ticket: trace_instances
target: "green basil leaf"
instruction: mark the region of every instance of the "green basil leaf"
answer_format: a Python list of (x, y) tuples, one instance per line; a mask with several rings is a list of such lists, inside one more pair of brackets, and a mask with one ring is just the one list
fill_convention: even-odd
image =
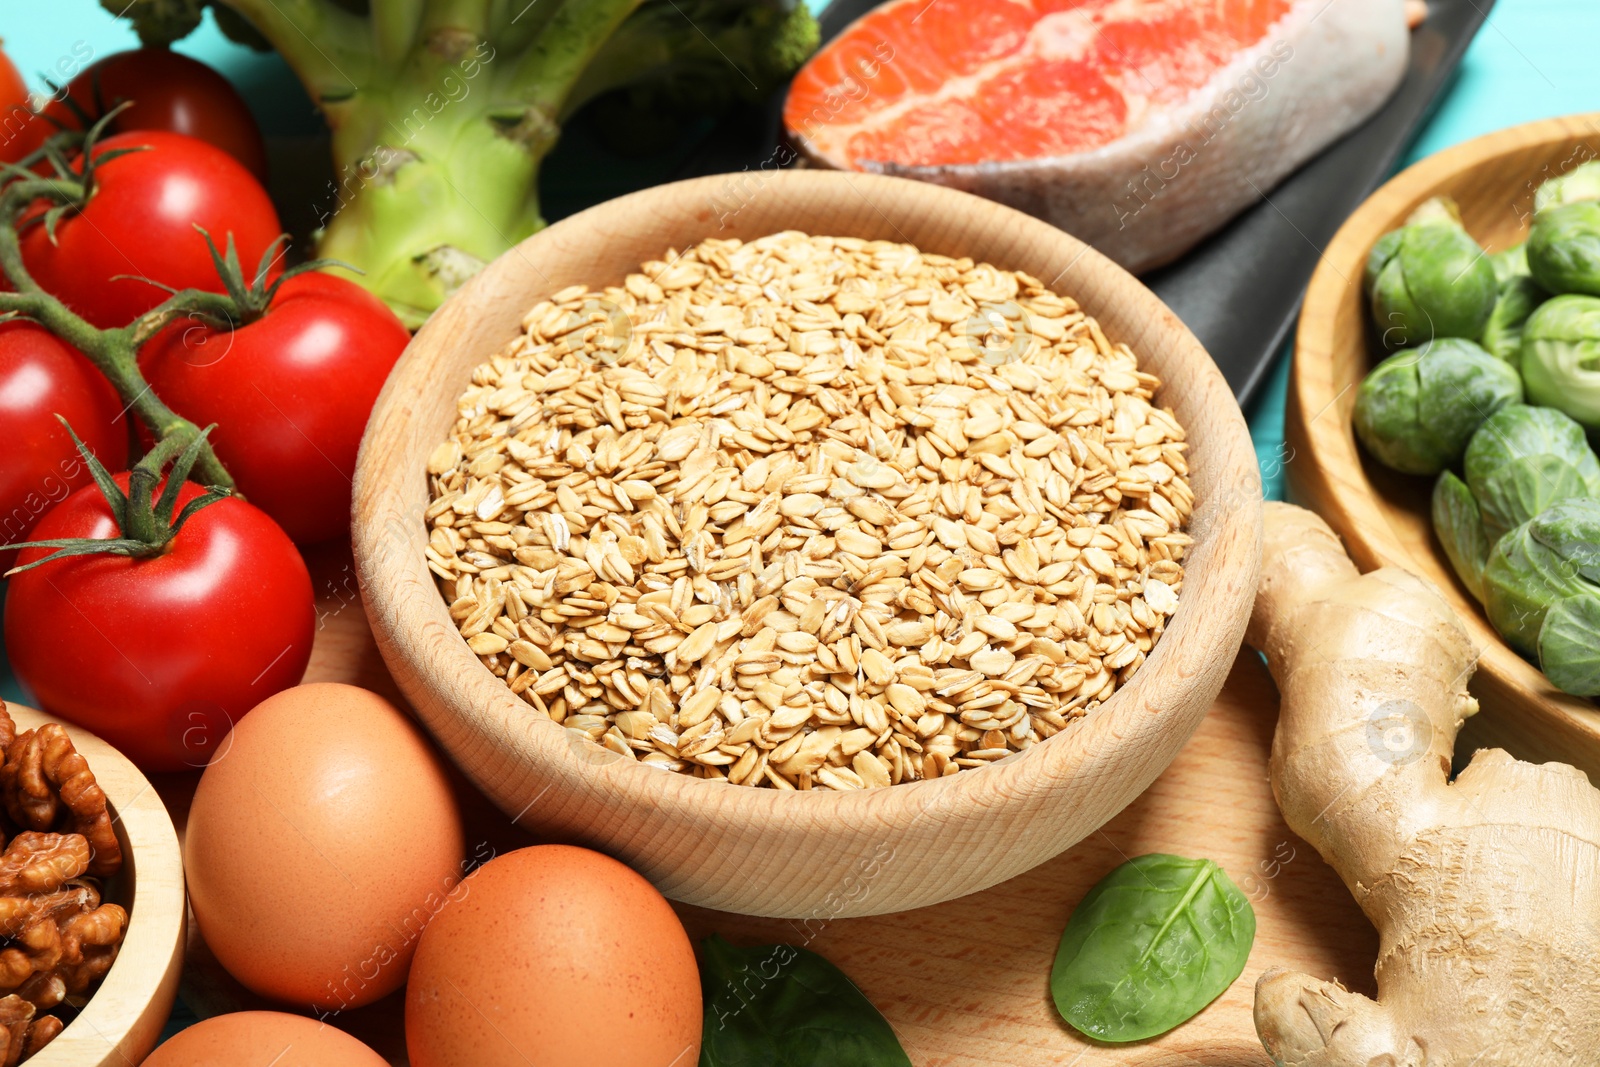
[(1249, 902), (1215, 861), (1152, 853), (1126, 862), (1101, 880), (1075, 909), (1062, 936), (1051, 977), (1051, 992), (1059, 1012), (1068, 1023), (1090, 1037), (1109, 1042), (1138, 1041), (1159, 1035), (1188, 1020), (1221, 994), (1242, 972), (1255, 936), (1255, 917)]
[(703, 942), (702, 980), (706, 1009), (699, 1067), (911, 1067), (910, 1061), (885, 1019), (841, 970), (816, 953), (789, 944), (739, 949), (714, 936)]

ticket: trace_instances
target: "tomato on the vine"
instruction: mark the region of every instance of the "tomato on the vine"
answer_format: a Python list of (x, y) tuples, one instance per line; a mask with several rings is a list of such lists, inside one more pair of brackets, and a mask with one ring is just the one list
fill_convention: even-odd
[(155, 391), (174, 411), (200, 426), (217, 424), (210, 438), (217, 455), (233, 476), (241, 493), (277, 520), (296, 541), (309, 543), (348, 533), (352, 481), (359, 444), (373, 405), (392, 367), (410, 339), (410, 333), (382, 301), (351, 281), (317, 270), (288, 277), (276, 288), (258, 319), (230, 331), (186, 321), (175, 322), (142, 349), (139, 365)]
[[(57, 416), (62, 416), (105, 466), (118, 471), (126, 464), (128, 448), (127, 422), (121, 418), (123, 406), (110, 382), (80, 353), (38, 324), (25, 320), (0, 321), (0, 424), (7, 442), (0, 449), (0, 544), (22, 542), (46, 511), (91, 480), (91, 474)], [(0, 574), (14, 563), (15, 552), (0, 552)]]
[(267, 175), (267, 157), (261, 133), (245, 101), (226, 78), (202, 62), (166, 48), (143, 48), (112, 54), (93, 63), (68, 82), (63, 93), (46, 106), (43, 113), (70, 129), (83, 128), (85, 118), (92, 123), (123, 102), (131, 105), (114, 118), (110, 130), (114, 133), (148, 130), (168, 131), (197, 138), (229, 153), (263, 182)]
[[(41, 285), (98, 328), (119, 328), (163, 302), (169, 295), (153, 282), (176, 289), (220, 290), (216, 269), (200, 226), (221, 242), (231, 234), (245, 260), (253, 264), (281, 233), (278, 216), (265, 190), (241, 163), (219, 148), (185, 135), (158, 131), (140, 131), (109, 136), (91, 150), (96, 162), (87, 201), (60, 217), (53, 240), (42, 219), (42, 207), (29, 221), (22, 239), (23, 262)], [(126, 149), (139, 149), (100, 163), (105, 153)]]
[[(4, 642), (13, 670), (46, 710), (96, 732), (148, 771), (201, 767), (219, 747), (233, 723), (268, 696), (300, 682), (309, 658), (315, 620), (311, 580), (296, 547), (263, 512), (242, 500), (228, 497), (196, 511), (160, 553), (142, 559), (116, 555), (85, 555), (53, 560), (13, 575), (5, 604)], [(104, 540), (119, 537), (118, 522), (97, 486), (79, 490), (46, 515), (34, 530), (34, 540), (77, 538)], [(205, 490), (186, 482), (175, 500), (180, 510)], [(50, 555), (50, 548), (28, 547), (19, 554), (23, 567)], [(113, 480), (126, 493), (130, 479), (126, 472)]]

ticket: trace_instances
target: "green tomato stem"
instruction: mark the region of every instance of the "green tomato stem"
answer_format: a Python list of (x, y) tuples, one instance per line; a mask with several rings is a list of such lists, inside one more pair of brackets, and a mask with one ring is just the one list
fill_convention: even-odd
[(148, 544), (158, 544), (171, 537), (168, 528), (157, 520), (154, 507), (155, 489), (165, 468), (193, 441), (194, 435), (179, 431), (163, 438), (131, 469), (123, 534), (127, 537)]

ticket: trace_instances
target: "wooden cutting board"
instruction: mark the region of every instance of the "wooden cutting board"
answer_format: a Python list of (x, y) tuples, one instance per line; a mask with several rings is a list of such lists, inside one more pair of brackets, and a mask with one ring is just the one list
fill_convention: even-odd
[[(1255, 1037), (1251, 1011), (1254, 982), (1269, 967), (1297, 968), (1372, 995), (1377, 937), (1332, 870), (1283, 823), (1267, 782), (1267, 762), (1277, 710), (1277, 694), (1257, 655), (1245, 649), (1207, 719), (1167, 772), (1134, 804), (1070, 852), (994, 888), (945, 904), (895, 915), (835, 920), (824, 913), (806, 921), (751, 918), (679, 906), (685, 925), (696, 940), (714, 932), (738, 944), (802, 943), (838, 964), (890, 1020), (916, 1067), (1181, 1067), (1243, 1067), (1269, 1064)], [(1060, 1020), (1049, 997), (1048, 977), (1059, 936), (1073, 908), (1093, 884), (1124, 860), (1150, 851), (1216, 859), (1253, 901), (1259, 929), (1246, 970), (1226, 992), (1189, 1023), (1154, 1041), (1127, 1046), (1103, 1045), (1083, 1038)], [(330, 550), (310, 560), (319, 591), (321, 626), (307, 680), (357, 683), (399, 699), (371, 641), (346, 557)], [(247, 993), (222, 972), (192, 927), (183, 998), (199, 1015), (270, 1006)], [(369, 1043), (397, 1065), (405, 1065), (400, 995), (331, 1020)], [(468, 838), (502, 851), (532, 842), (483, 801), (468, 804)], [(181, 827), (195, 775), (167, 778), (158, 785)]]

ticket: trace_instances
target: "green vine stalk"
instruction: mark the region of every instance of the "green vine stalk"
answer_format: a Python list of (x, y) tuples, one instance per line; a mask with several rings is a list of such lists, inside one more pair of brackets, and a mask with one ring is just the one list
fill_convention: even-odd
[[(227, 295), (189, 290), (175, 293), (158, 306), (122, 328), (97, 329), (40, 286), (27, 269), (21, 251), (20, 231), (26, 217), (41, 201), (68, 209), (86, 199), (92, 171), (87, 182), (81, 177), (13, 177), (0, 191), (0, 268), (14, 291), (0, 293), (0, 316), (26, 318), (37, 322), (86, 356), (112, 384), (128, 409), (148, 430), (157, 443), (154, 450), (167, 459), (182, 452), (201, 437), (201, 429), (169, 408), (155, 393), (139, 369), (137, 355), (140, 347), (170, 322), (184, 316), (198, 316), (211, 323), (238, 322), (239, 308)], [(198, 481), (231, 490), (234, 482), (207, 442), (202, 440), (193, 470)], [(30, 173), (20, 167), (10, 168), (13, 175)]]

